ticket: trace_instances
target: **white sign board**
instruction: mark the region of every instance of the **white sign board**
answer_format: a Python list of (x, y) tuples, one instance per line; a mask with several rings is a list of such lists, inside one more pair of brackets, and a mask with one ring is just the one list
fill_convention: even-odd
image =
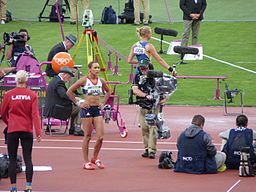
[[(202, 45), (193, 45), (188, 47), (191, 47), (198, 48), (199, 51), (198, 54), (195, 55), (191, 54), (185, 54), (184, 59), (185, 60), (203, 60), (203, 49)], [(175, 41), (172, 41), (171, 40), (170, 45), (168, 49), (167, 54), (171, 55), (175, 55), (178, 54), (173, 51), (175, 50), (173, 50), (175, 46), (181, 46), (181, 40), (173, 40)]]
[(179, 54), (174, 52), (174, 47), (177, 46), (181, 46), (181, 40), (174, 40), (172, 41), (171, 41), (168, 49), (167, 54), (172, 55), (176, 55)]

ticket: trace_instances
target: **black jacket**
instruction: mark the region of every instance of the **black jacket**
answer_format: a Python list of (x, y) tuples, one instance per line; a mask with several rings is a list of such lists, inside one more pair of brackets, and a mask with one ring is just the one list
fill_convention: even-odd
[[(52, 48), (48, 55), (47, 61), (52, 61), (53, 58), (57, 53), (62, 52), (68, 52), (65, 48), (63, 42), (59, 43)], [(52, 68), (52, 66), (51, 65), (47, 65), (46, 70), (46, 72), (45, 70), (47, 76), (52, 77), (56, 75), (57, 75)]]
[(69, 98), (66, 93), (67, 92), (67, 88), (63, 80), (61, 80), (59, 76), (54, 76), (50, 82), (48, 86), (46, 94), (45, 105), (44, 116), (48, 117), (52, 117), (60, 119), (67, 119), (70, 115), (72, 111), (72, 102)]
[(191, 12), (192, 13), (200, 14), (201, 15), (199, 19), (200, 20), (204, 19), (203, 18), (203, 14), (206, 8), (207, 4), (206, 0), (197, 0), (197, 3), (195, 3), (195, 0), (180, 0), (180, 8), (183, 12), (183, 20), (192, 20), (192, 18), (190, 16)]

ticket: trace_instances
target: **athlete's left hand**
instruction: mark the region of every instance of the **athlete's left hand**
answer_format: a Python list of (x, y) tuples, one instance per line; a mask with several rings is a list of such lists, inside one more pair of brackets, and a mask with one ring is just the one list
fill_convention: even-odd
[(36, 140), (38, 141), (36, 142), (41, 142), (41, 136), (39, 136), (41, 135), (37, 136)]

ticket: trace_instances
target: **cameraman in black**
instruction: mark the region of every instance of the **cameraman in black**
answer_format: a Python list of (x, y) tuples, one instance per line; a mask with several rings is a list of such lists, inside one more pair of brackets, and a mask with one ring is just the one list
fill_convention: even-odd
[[(149, 113), (153, 113), (157, 115), (159, 112), (160, 105), (158, 105), (155, 109), (154, 107), (154, 103), (156, 102), (153, 97), (151, 91), (154, 90), (155, 82), (154, 78), (150, 78), (146, 76), (149, 70), (153, 68), (152, 65), (149, 60), (145, 59), (143, 59), (139, 61), (139, 73), (135, 75), (134, 82), (132, 89), (133, 92), (136, 96), (136, 104), (140, 106), (139, 113), (139, 122), (142, 129), (142, 133), (145, 151), (142, 155), (142, 157), (153, 159), (155, 158), (156, 149), (157, 137), (157, 126), (155, 125), (150, 126), (146, 124), (145, 119), (145, 115)], [(163, 100), (158, 103), (163, 104)]]
[(12, 35), (10, 35), (8, 44), (10, 44), (6, 54), (6, 59), (9, 60), (11, 67), (15, 67), (15, 63), (18, 57), (21, 53), (26, 52), (32, 55), (34, 55), (34, 52), (31, 46), (28, 45), (27, 42), (30, 38), (27, 29), (20, 29), (18, 33), (12, 33)]

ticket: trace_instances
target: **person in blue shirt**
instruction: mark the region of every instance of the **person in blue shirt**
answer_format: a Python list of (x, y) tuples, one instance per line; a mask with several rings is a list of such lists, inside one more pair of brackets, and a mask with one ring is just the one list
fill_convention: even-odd
[[(152, 44), (148, 42), (151, 38), (152, 34), (152, 31), (150, 27), (148, 26), (144, 26), (140, 28), (137, 28), (137, 33), (140, 39), (140, 40), (133, 45), (130, 50), (130, 53), (128, 57), (128, 63), (133, 64), (138, 64), (142, 59), (146, 59), (150, 61), (151, 61), (152, 57), (164, 68), (168, 70), (170, 72), (175, 76), (176, 74), (172, 67), (168, 65), (164, 59), (158, 54), (155, 48)], [(138, 69), (137, 67), (135, 74), (135, 76), (138, 72)], [(136, 60), (135, 58), (136, 56)]]

